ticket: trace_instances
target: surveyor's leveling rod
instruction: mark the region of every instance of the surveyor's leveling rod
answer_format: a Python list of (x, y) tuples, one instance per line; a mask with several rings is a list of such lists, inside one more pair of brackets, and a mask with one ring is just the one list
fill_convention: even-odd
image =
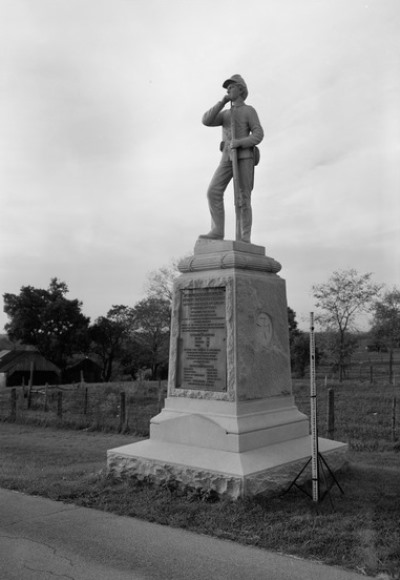
[(319, 502), (319, 461), (318, 438), (317, 411), (317, 398), (316, 389), (315, 366), (315, 346), (314, 323), (314, 314), (310, 312), (310, 392), (311, 414), (311, 451), (312, 473), (312, 480), (313, 502)]
[[(239, 180), (238, 160), (237, 153), (237, 149), (232, 147), (231, 153), (233, 176), (234, 199), (236, 222), (236, 241), (240, 240), (240, 227), (239, 204), (240, 189)], [(235, 129), (234, 112), (234, 108), (231, 100), (231, 139), (234, 141), (236, 133)]]
[[(307, 495), (312, 498), (313, 502), (318, 503), (323, 501), (324, 497), (328, 494), (333, 508), (333, 503), (330, 494), (330, 490), (334, 483), (335, 483), (343, 495), (344, 492), (323, 456), (319, 454), (318, 441), (317, 406), (316, 380), (315, 367), (315, 347), (314, 324), (314, 315), (310, 312), (310, 392), (311, 422), (311, 456), (307, 461), (290, 485), (286, 491), (287, 493), (294, 485)], [(297, 482), (305, 471), (311, 461), (312, 473), (312, 495), (300, 485)], [(320, 472), (322, 476), (323, 483), (326, 488), (322, 496), (320, 493)], [(329, 485), (326, 475), (329, 472), (332, 482)]]

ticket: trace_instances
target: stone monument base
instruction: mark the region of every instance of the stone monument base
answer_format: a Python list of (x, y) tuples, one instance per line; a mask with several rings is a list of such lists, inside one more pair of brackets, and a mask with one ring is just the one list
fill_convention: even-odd
[[(264, 400), (235, 402), (168, 397), (161, 413), (152, 419), (150, 425), (150, 439), (128, 445), (108, 451), (108, 471), (119, 477), (135, 476), (141, 479), (148, 477), (161, 485), (173, 480), (181, 485), (234, 498), (259, 494), (274, 494), (287, 488), (305, 464), (311, 453), (308, 418), (297, 410), (292, 395), (285, 395)], [(333, 472), (344, 465), (347, 444), (319, 438), (319, 447)], [(303, 472), (301, 482), (311, 478), (310, 468)]]
[[(281, 267), (277, 261), (265, 255), (265, 247), (240, 242), (199, 240), (194, 248), (194, 255), (181, 261), (179, 268), (182, 274), (175, 282), (173, 294), (168, 393), (164, 409), (150, 422), (150, 439), (108, 451), (108, 471), (118, 476), (149, 477), (160, 484), (173, 480), (182, 485), (235, 498), (282, 491), (294, 480), (311, 455), (309, 420), (296, 407), (292, 393), (287, 307), (285, 283), (277, 274)], [(333, 472), (344, 464), (347, 447), (344, 443), (320, 439), (320, 450)], [(310, 478), (310, 470), (305, 469), (302, 475), (303, 481)]]
[[(191, 446), (151, 439), (114, 449), (108, 451), (108, 471), (117, 477), (127, 477), (134, 476), (140, 479), (149, 478), (161, 485), (174, 480), (183, 487), (186, 486), (206, 492), (214, 491), (221, 496), (228, 496), (234, 499), (245, 496), (252, 496), (260, 494), (271, 495), (284, 491), (296, 477), (309, 458), (311, 451), (311, 440), (310, 435), (293, 440), (286, 441), (240, 453)], [(347, 448), (346, 444), (319, 438), (319, 448), (332, 471), (336, 471), (344, 465)], [(297, 483), (301, 483), (311, 479), (311, 468), (309, 465)]]

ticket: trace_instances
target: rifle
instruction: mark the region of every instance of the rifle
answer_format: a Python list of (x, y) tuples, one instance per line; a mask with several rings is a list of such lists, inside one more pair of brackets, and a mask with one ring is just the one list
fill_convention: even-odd
[[(233, 176), (234, 198), (235, 209), (236, 223), (236, 241), (239, 241), (241, 238), (240, 225), (240, 209), (239, 204), (240, 194), (239, 173), (238, 164), (237, 149), (232, 148), (231, 153)], [(234, 141), (235, 137), (234, 107), (231, 101), (231, 139)]]

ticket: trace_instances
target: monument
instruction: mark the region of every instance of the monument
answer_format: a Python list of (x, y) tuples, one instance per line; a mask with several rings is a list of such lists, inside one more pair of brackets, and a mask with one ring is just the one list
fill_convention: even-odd
[[(212, 222), (210, 232), (199, 237), (194, 248), (194, 254), (179, 263), (180, 276), (174, 284), (170, 346), (168, 393), (163, 411), (151, 419), (149, 439), (108, 451), (108, 471), (118, 475), (143, 477), (150, 476), (159, 484), (172, 479), (183, 485), (234, 497), (276, 492), (286, 488), (297, 475), (311, 454), (309, 419), (297, 409), (292, 392), (286, 292), (285, 281), (277, 275), (282, 265), (265, 254), (265, 248), (250, 242), (252, 216), (250, 202), (256, 159), (255, 147), (262, 139), (263, 133), (256, 111), (243, 103), (249, 91), (241, 75), (234, 75), (223, 84), (228, 95), (204, 116), (203, 122), (211, 126), (223, 126), (222, 160), (207, 191)], [(236, 241), (224, 240), (223, 192), (233, 177), (236, 212)], [(341, 467), (345, 460), (347, 444), (320, 438), (319, 450), (327, 459), (332, 470)], [(222, 111), (228, 101), (232, 103), (230, 111)], [(309, 472), (305, 471), (302, 479), (309, 477)]]

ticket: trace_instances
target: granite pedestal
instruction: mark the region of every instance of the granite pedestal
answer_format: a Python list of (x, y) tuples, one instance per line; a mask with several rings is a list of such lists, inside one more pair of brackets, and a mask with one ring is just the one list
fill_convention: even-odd
[[(160, 483), (173, 479), (185, 485), (234, 497), (277, 492), (290, 484), (310, 456), (311, 448), (308, 418), (297, 409), (292, 393), (286, 292), (285, 283), (277, 274), (281, 268), (280, 263), (266, 256), (264, 247), (240, 242), (199, 240), (196, 244), (193, 256), (182, 261), (178, 267), (182, 273), (175, 283), (172, 311), (168, 391), (164, 409), (150, 421), (150, 439), (108, 451), (108, 468), (111, 473), (122, 476), (152, 477)], [(348, 445), (320, 438), (319, 447), (332, 470), (342, 467)], [(303, 480), (311, 475), (305, 470)]]

